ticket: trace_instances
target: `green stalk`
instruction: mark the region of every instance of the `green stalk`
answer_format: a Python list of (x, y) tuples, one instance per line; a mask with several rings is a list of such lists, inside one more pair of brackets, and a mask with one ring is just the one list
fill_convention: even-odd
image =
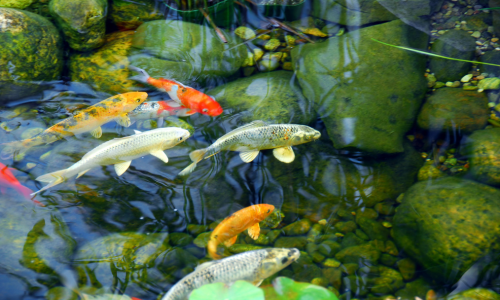
[(494, 7), (492, 8), (487, 8), (477, 9), (480, 10), (489, 10), (500, 9), (500, 7)]
[(411, 48), (399, 46), (394, 45), (383, 42), (380, 41), (373, 38), (371, 38), (372, 40), (385, 45), (405, 50), (414, 52), (425, 55), (441, 58), (445, 59), (471, 63), (475, 64), (479, 64), (495, 66), (500, 67), (500, 65), (496, 64), (489, 63), (483, 62), (466, 60), (449, 57), (436, 54)]

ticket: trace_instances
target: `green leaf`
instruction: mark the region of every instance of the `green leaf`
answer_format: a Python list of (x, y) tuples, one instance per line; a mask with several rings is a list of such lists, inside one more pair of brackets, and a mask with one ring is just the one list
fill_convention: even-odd
[(218, 283), (208, 284), (194, 290), (189, 297), (189, 300), (258, 300), (265, 300), (263, 291), (252, 284), (246, 281), (237, 281), (229, 287), (223, 283)]
[(328, 290), (322, 287), (312, 284), (308, 283), (296, 282), (286, 277), (277, 277), (273, 282), (273, 287), (267, 287), (263, 288), (266, 296), (266, 300), (338, 300), (335, 294)]

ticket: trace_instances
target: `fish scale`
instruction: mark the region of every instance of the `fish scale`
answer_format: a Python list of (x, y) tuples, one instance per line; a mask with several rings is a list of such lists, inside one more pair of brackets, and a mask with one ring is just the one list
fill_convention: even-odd
[(193, 272), (182, 279), (169, 290), (162, 298), (162, 300), (182, 300), (186, 299), (191, 291), (206, 284), (222, 282), (228, 284), (232, 283), (238, 280), (245, 280), (253, 283), (259, 285), (261, 281), (279, 271), (298, 259), (300, 252), (294, 248), (289, 249), (285, 248), (269, 248), (258, 250), (250, 251), (235, 255), (218, 261), (208, 262), (197, 267)]

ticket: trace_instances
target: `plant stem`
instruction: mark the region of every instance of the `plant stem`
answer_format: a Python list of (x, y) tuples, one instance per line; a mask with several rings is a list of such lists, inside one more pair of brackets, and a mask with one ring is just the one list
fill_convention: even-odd
[(202, 7), (200, 7), (198, 8), (216, 32), (219, 37), (222, 41), (224, 43), (228, 43), (228, 42), (225, 37), (221, 31), (212, 20), (209, 15), (205, 12)]

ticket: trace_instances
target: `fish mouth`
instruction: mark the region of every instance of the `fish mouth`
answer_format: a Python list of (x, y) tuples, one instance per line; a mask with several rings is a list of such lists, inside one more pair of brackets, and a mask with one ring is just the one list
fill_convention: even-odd
[(216, 116), (220, 116), (218, 115), (222, 114), (223, 110), (221, 107), (218, 108), (211, 111), (210, 116), (214, 117)]

